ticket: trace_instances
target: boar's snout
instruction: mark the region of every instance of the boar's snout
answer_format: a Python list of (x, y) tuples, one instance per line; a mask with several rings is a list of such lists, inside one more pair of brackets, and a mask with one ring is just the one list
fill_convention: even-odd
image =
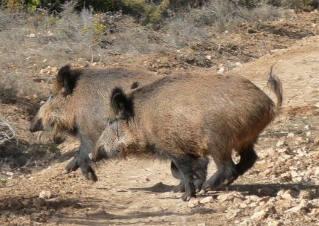
[(32, 132), (42, 131), (43, 130), (43, 126), (42, 119), (39, 119), (35, 118), (31, 121), (30, 130)]

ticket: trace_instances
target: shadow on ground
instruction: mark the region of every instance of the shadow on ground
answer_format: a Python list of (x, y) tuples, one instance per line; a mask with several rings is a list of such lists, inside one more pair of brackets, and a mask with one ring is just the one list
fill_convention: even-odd
[(0, 171), (6, 171), (24, 173), (31, 173), (35, 169), (40, 169), (45, 168), (49, 165), (55, 162), (63, 162), (71, 158), (75, 153), (77, 149), (68, 152), (62, 153), (56, 144), (31, 144), (25, 141), (20, 140), (18, 141), (14, 141), (8, 142), (4, 145), (0, 145)]
[(154, 224), (154, 220), (150, 220), (153, 218), (157, 218), (156, 221), (160, 221), (158, 223), (160, 226), (166, 222), (170, 222), (165, 220), (165, 217), (188, 217), (197, 214), (211, 214), (215, 212), (210, 208), (206, 208), (200, 207), (202, 208), (196, 208), (189, 212), (177, 212), (162, 210), (164, 211), (153, 211), (147, 212), (141, 211), (131, 212), (127, 214), (117, 215), (109, 213), (104, 210), (99, 210), (93, 213), (86, 214), (86, 217), (82, 217), (60, 216), (56, 221), (57, 223), (66, 224), (91, 225), (121, 224), (119, 225), (132, 224), (144, 223), (152, 221)]
[(135, 191), (145, 191), (151, 193), (163, 193), (172, 191), (176, 186), (172, 185), (168, 185), (164, 184), (161, 182), (158, 183), (150, 187), (142, 188), (130, 188), (130, 190)]
[(297, 196), (298, 196), (300, 192), (306, 190), (311, 191), (309, 190), (313, 191), (312, 197), (314, 198), (318, 198), (319, 196), (319, 185), (314, 185), (299, 183), (284, 184), (276, 183), (265, 184), (267, 183), (263, 184), (236, 184), (220, 189), (216, 191), (209, 191), (205, 194), (202, 196), (209, 196), (213, 195), (214, 197), (214, 193), (222, 191), (237, 191), (243, 193), (243, 195), (255, 195), (261, 197), (269, 196), (271, 197), (275, 197), (280, 190), (291, 190)]
[[(319, 198), (319, 185), (314, 185), (299, 183), (283, 184), (277, 183), (265, 184), (237, 184), (231, 185), (227, 187), (219, 189), (215, 191), (209, 191), (204, 194), (199, 194), (198, 197), (217, 196), (219, 192), (236, 191), (243, 193), (243, 195), (254, 195), (262, 197), (266, 196), (275, 197), (280, 190), (292, 190), (295, 195), (298, 196), (300, 192), (305, 190), (312, 191), (312, 198)], [(144, 191), (150, 193), (159, 193), (170, 192), (176, 187), (172, 185), (167, 185), (160, 182), (150, 187), (140, 188), (130, 188), (130, 190), (137, 191)]]

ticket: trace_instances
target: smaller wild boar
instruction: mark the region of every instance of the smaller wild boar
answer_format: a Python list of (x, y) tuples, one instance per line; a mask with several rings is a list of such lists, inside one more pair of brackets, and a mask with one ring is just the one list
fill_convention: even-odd
[[(78, 137), (80, 141), (80, 146), (78, 151), (66, 167), (67, 172), (75, 171), (80, 168), (84, 176), (88, 179), (96, 181), (97, 177), (94, 170), (90, 164), (89, 154), (106, 126), (110, 107), (108, 101), (114, 86), (120, 85), (126, 90), (136, 89), (140, 84), (147, 84), (159, 78), (159, 77), (145, 71), (121, 68), (73, 68), (69, 65), (61, 67), (54, 82), (54, 95), (47, 100), (40, 108), (31, 123), (30, 130), (32, 132), (44, 130), (53, 130), (55, 138), (64, 133), (67, 133)], [(200, 190), (202, 183), (206, 180), (207, 166), (208, 160), (204, 160), (194, 165), (194, 174), (196, 188)], [(175, 177), (180, 178), (179, 173), (174, 171), (175, 168), (172, 162), (172, 172)], [(183, 183), (177, 189), (183, 188)]]
[[(268, 83), (277, 98), (277, 105), (261, 90), (250, 81), (240, 76), (223, 76), (215, 75), (209, 76), (179, 75), (166, 77), (140, 88), (126, 95), (121, 88), (114, 88), (111, 95), (110, 104), (114, 115), (109, 120), (109, 124), (105, 129), (98, 141), (91, 157), (94, 161), (97, 151), (104, 151), (109, 158), (114, 157), (132, 155), (141, 157), (148, 156), (170, 159), (174, 164), (182, 178), (186, 191), (181, 199), (188, 200), (195, 195), (194, 178), (194, 167), (201, 158), (212, 156), (218, 170), (204, 185), (204, 189), (213, 189), (232, 183), (238, 176), (243, 174), (254, 165), (257, 158), (254, 147), (259, 135), (274, 118), (282, 103), (282, 90), (280, 81), (271, 71)], [(240, 155), (240, 162), (236, 165), (232, 159), (232, 149)]]
[(69, 65), (64, 65), (59, 71), (54, 82), (54, 94), (41, 106), (36, 115), (31, 121), (30, 130), (32, 132), (47, 130), (52, 130), (55, 138), (63, 133), (67, 133), (78, 137), (80, 141), (80, 145), (79, 150), (71, 162), (66, 167), (67, 172), (71, 172), (80, 168), (83, 174), (89, 179), (96, 181), (97, 177), (93, 169), (90, 165), (90, 160), (88, 156), (105, 127), (108, 116), (106, 114), (109, 110), (109, 103), (105, 100), (108, 100), (113, 87), (117, 85), (121, 85), (126, 89), (135, 88), (140, 84), (147, 84), (159, 78), (150, 73), (144, 71), (121, 68), (73, 68)]

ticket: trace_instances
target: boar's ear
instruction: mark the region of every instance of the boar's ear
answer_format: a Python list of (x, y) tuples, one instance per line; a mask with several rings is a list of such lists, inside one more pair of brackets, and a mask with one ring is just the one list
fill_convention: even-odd
[(123, 91), (121, 88), (120, 88), (117, 87), (112, 90), (111, 99), (111, 107), (113, 111), (117, 118), (126, 119), (133, 116), (133, 106), (132, 99), (127, 96)]
[(70, 65), (69, 64), (60, 68), (56, 77), (56, 91), (59, 91), (63, 89), (63, 94), (66, 96), (71, 94), (76, 86), (77, 80), (79, 79), (80, 75), (80, 71), (78, 70), (72, 70)]

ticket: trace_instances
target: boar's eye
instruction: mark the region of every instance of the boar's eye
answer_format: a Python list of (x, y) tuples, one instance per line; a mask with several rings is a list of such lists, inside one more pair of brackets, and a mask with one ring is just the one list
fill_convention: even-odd
[(117, 138), (119, 138), (119, 134), (118, 123), (118, 119), (114, 119), (112, 120), (108, 120), (108, 125), (109, 127), (112, 131), (113, 132), (116, 134)]
[(110, 117), (107, 121), (107, 125), (110, 127), (112, 127), (112, 125), (114, 125), (117, 121), (117, 119), (111, 119)]

